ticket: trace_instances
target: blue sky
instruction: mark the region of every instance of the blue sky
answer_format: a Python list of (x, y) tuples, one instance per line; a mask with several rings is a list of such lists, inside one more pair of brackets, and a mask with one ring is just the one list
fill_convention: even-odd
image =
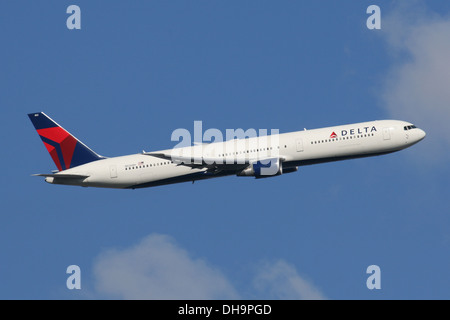
[[(3, 2), (0, 6), (0, 104), (4, 119), (0, 128), (3, 146), (0, 230), (0, 299), (21, 299), (196, 298), (203, 299), (446, 299), (450, 298), (450, 221), (448, 203), (450, 143), (446, 130), (450, 117), (449, 71), (450, 39), (450, 4), (446, 1), (319, 1), (75, 1)], [(300, 168), (297, 173), (257, 181), (251, 178), (231, 177), (138, 190), (112, 190), (49, 185), (30, 174), (51, 172), (55, 168), (26, 114), (42, 110), (101, 155), (114, 156), (170, 148), (172, 131), (182, 127), (192, 131), (195, 120), (203, 120), (203, 128), (278, 129), (283, 132), (379, 119), (408, 120), (427, 131), (427, 138), (414, 147), (391, 155)], [(381, 7), (382, 30), (368, 30), (366, 8), (373, 3)], [(66, 289), (66, 267), (75, 264), (81, 268), (81, 290)], [(375, 264), (381, 268), (381, 290), (366, 289), (366, 267)], [(67, 7), (73, 3), (81, 7), (81, 30), (66, 29)]]

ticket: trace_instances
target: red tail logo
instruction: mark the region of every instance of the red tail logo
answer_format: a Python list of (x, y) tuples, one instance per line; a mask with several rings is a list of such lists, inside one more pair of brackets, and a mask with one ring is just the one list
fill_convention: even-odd
[[(60, 127), (53, 127), (51, 128), (46, 128), (37, 130), (38, 134), (41, 136), (47, 149), (55, 163), (59, 171), (70, 168), (72, 159), (77, 142), (69, 133)], [(58, 152), (60, 148), (62, 156), (62, 160)]]
[(61, 171), (97, 160), (104, 159), (79, 141), (72, 135), (61, 127), (44, 113), (40, 112), (38, 113), (32, 113), (28, 115), (50, 155), (55, 163), (59, 171)]

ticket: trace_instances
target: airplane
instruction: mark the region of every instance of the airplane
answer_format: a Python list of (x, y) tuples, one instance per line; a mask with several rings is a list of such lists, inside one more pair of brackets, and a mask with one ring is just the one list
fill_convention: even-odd
[(58, 169), (48, 174), (34, 174), (45, 178), (46, 183), (87, 187), (130, 189), (150, 187), (233, 175), (260, 178), (272, 177), (295, 172), (302, 166), (388, 154), (410, 147), (425, 138), (426, 134), (423, 130), (408, 122), (396, 120), (380, 120), (286, 133), (264, 136), (243, 138), (151, 152), (147, 152), (110, 158), (99, 155), (59, 125), (43, 112), (27, 114)]

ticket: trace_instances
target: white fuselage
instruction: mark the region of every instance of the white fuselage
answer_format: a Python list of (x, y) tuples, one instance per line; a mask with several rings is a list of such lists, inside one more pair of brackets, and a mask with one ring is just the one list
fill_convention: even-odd
[[(163, 150), (153, 152), (160, 154), (189, 154), (195, 157), (212, 159), (230, 164), (241, 161), (249, 162), (267, 158), (279, 158), (284, 169), (295, 169), (299, 166), (348, 159), (379, 155), (394, 152), (408, 147), (422, 140), (425, 136), (425, 132), (419, 128), (405, 129), (412, 124), (407, 122), (394, 120), (381, 120), (375, 121), (287, 133), (262, 137), (258, 137), (199, 145), (176, 149)], [(230, 170), (222, 170), (216, 173), (212, 173), (203, 167), (188, 166), (165, 159), (147, 154), (130, 155), (104, 159), (92, 162), (59, 172), (61, 174), (85, 175), (89, 177), (81, 179), (58, 179), (57, 176), (45, 178), (48, 183), (111, 188), (140, 188), (180, 182), (191, 181), (227, 175), (239, 174), (229, 165)]]

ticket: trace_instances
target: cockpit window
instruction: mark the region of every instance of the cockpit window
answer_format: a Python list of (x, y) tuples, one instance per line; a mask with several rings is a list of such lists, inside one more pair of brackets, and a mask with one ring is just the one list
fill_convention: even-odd
[(418, 127), (414, 126), (416, 125), (407, 125), (409, 126), (404, 126), (404, 129), (405, 131), (410, 130)]

